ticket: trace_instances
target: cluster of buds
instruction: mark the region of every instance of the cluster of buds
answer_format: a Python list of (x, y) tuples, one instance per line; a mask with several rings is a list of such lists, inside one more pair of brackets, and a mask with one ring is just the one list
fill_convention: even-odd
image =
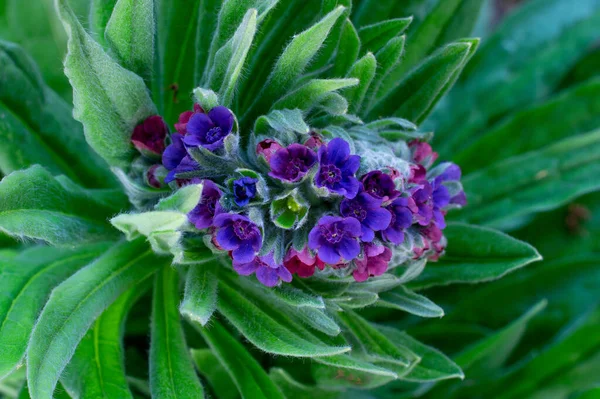
[[(445, 250), (443, 231), (447, 209), (464, 205), (466, 201), (460, 182), (460, 168), (453, 163), (440, 163), (433, 168), (437, 155), (428, 143), (418, 139), (407, 142), (385, 143), (386, 153), (380, 152), (382, 147), (347, 135), (324, 130), (291, 131), (258, 137), (253, 132), (240, 144), (236, 118), (229, 108), (217, 105), (207, 111), (196, 104), (193, 111), (182, 113), (166, 148), (166, 126), (160, 117), (151, 117), (136, 128), (131, 140), (144, 155), (149, 151), (162, 156), (162, 164), (153, 165), (148, 171), (147, 182), (154, 187), (169, 186), (174, 189), (191, 184), (202, 184), (201, 198), (187, 219), (210, 248), (231, 257), (234, 271), (242, 275), (254, 275), (263, 285), (272, 286), (291, 281), (294, 274), (301, 278), (321, 274), (352, 275), (357, 282), (381, 275), (398, 259), (437, 259)], [(388, 159), (396, 159), (396, 164), (384, 164)], [(239, 151), (239, 146), (249, 148), (244, 152)]]

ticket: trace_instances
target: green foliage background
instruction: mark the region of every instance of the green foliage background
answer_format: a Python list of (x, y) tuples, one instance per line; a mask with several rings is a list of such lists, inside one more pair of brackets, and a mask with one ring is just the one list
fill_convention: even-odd
[[(0, 396), (27, 398), (26, 373), (33, 398), (56, 397), (106, 398), (153, 397), (196, 398), (203, 393), (220, 398), (399, 398), (600, 398), (600, 195), (594, 192), (600, 188), (600, 0), (529, 0), (515, 7), (499, 23), (498, 2), (478, 0), (359, 0), (319, 26), (285, 58), (278, 58), (294, 34), (300, 33), (348, 1), (288, 0), (271, 10), (269, 1), (226, 1), (231, 13), (217, 17), (220, 0), (156, 2), (156, 20), (141, 17), (150, 1), (118, 1), (121, 14), (109, 24), (117, 0), (69, 0), (73, 15), (62, 9), (72, 34), (71, 54), (82, 54), (65, 62), (78, 95), (74, 96), (62, 66), (68, 38), (50, 0), (36, 0), (35, 7), (18, 0), (0, 0), (0, 189), (0, 291)], [(224, 96), (244, 127), (253, 127), (255, 118), (279, 107), (312, 110), (325, 93), (330, 107), (347, 104), (349, 112), (369, 121), (385, 115), (406, 118), (419, 125), (421, 132), (434, 131), (433, 145), (443, 158), (460, 164), (470, 206), (449, 216), (447, 255), (436, 263), (429, 263), (418, 278), (387, 292), (375, 283), (343, 297), (353, 309), (333, 320), (324, 309), (337, 301), (333, 286), (310, 288), (322, 296), (286, 292), (264, 293), (245, 281), (232, 278), (210, 263), (187, 273), (185, 284), (166, 256), (156, 256), (142, 237), (126, 243), (106, 219), (129, 208), (128, 200), (107, 165), (127, 167), (133, 155), (127, 136), (139, 119), (158, 111), (172, 125), (179, 113), (191, 107), (191, 92), (202, 81)], [(241, 39), (251, 32), (255, 39), (247, 54), (218, 53), (241, 23)], [(363, 340), (365, 357), (345, 355), (346, 342), (331, 338), (343, 329)], [(295, 307), (302, 320), (287, 320), (284, 306)], [(316, 36), (325, 42), (311, 61), (310, 53)], [(71, 116), (73, 100), (85, 128)], [(275, 83), (262, 88), (275, 66)], [(307, 90), (293, 97), (289, 87)], [(157, 41), (143, 35), (157, 30)], [(202, 327), (215, 309), (219, 315)], [(204, 65), (222, 65), (210, 72)], [(157, 46), (159, 57), (148, 57)]]

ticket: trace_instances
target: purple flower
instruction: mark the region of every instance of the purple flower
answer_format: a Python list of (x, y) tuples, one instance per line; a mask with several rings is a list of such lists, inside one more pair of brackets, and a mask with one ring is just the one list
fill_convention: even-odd
[(223, 211), (219, 203), (222, 193), (215, 183), (209, 180), (204, 180), (201, 197), (199, 202), (193, 210), (188, 213), (188, 218), (191, 223), (194, 224), (197, 229), (205, 229), (212, 226), (215, 215), (217, 215)]
[(233, 189), (234, 199), (235, 203), (239, 206), (244, 206), (248, 204), (256, 195), (257, 189), (256, 187), (257, 179), (245, 176), (245, 177), (240, 178), (233, 181)]
[(362, 181), (365, 191), (374, 197), (385, 201), (392, 200), (398, 197), (400, 193), (396, 188), (396, 186), (391, 176), (380, 171), (376, 170), (366, 174), (362, 177)]
[(178, 123), (174, 124), (176, 131), (182, 135), (187, 135), (187, 125), (192, 116), (197, 113), (204, 113), (204, 111), (199, 104), (195, 103), (192, 111), (186, 111), (181, 114), (178, 119)]
[(131, 140), (134, 145), (140, 152), (148, 154), (159, 155), (165, 150), (165, 141), (168, 131), (167, 126), (161, 116), (155, 115), (147, 118), (140, 124), (136, 126), (132, 135)]
[(277, 265), (275, 261), (272, 253), (261, 257), (257, 256), (249, 262), (239, 262), (235, 260), (233, 262), (234, 269), (241, 275), (247, 276), (255, 273), (258, 280), (264, 285), (270, 287), (276, 286), (280, 280), (287, 282), (292, 282), (292, 274), (282, 265)]
[(433, 205), (432, 209), (433, 215), (433, 219), (438, 227), (442, 229), (446, 227), (443, 209), (450, 204), (450, 195), (448, 189), (444, 186), (440, 180), (434, 179), (431, 185), (432, 187), (432, 195)]
[(433, 217), (433, 188), (429, 182), (425, 181), (420, 184), (420, 185), (413, 188), (411, 197), (414, 201), (416, 208), (415, 219), (420, 225), (425, 226), (429, 224)]
[[(444, 172), (435, 178), (433, 183), (436, 187), (441, 186), (443, 182), (450, 181), (460, 181), (461, 177), (461, 170), (459, 166), (450, 162), (444, 171)], [(461, 190), (460, 192), (449, 199), (449, 204), (454, 204), (462, 206), (466, 205), (466, 197), (464, 191)]]
[(305, 146), (298, 144), (292, 144), (286, 148), (279, 149), (270, 159), (271, 172), (268, 174), (272, 177), (289, 182), (296, 182), (302, 179), (316, 162), (316, 156), (315, 152)]
[(393, 201), (387, 208), (390, 212), (392, 216), (390, 224), (381, 234), (383, 239), (396, 245), (400, 245), (404, 240), (404, 230), (411, 226), (413, 221), (413, 213), (417, 211), (416, 207), (412, 198), (400, 197)]
[(186, 126), (187, 134), (183, 140), (187, 146), (201, 146), (211, 151), (214, 151), (222, 147), (225, 138), (232, 130), (234, 119), (232, 112), (227, 108), (223, 106), (217, 106), (210, 110), (208, 114), (200, 113), (195, 113), (189, 120)]
[(330, 191), (344, 196), (347, 198), (354, 198), (357, 194), (361, 185), (354, 175), (358, 170), (360, 166), (360, 156), (354, 155), (350, 155), (350, 146), (346, 141), (340, 138), (335, 138), (326, 145), (319, 147), (318, 157), (320, 165), (320, 169), (315, 177), (315, 182), (318, 187), (325, 187)]
[(349, 261), (358, 256), (360, 252), (360, 245), (357, 238), (361, 235), (361, 225), (358, 219), (329, 216), (323, 216), (315, 227), (310, 231), (309, 236), (308, 245), (313, 251), (317, 251), (320, 259), (326, 263), (331, 264), (337, 264), (342, 260)]
[(188, 155), (181, 136), (181, 134), (175, 133), (171, 135), (172, 143), (166, 149), (163, 154), (162, 161), (164, 166), (169, 172), (165, 179), (165, 183), (169, 183), (176, 179), (176, 174), (195, 170), (198, 168), (198, 164)]
[(242, 215), (227, 213), (222, 213), (214, 217), (213, 225), (217, 227), (216, 240), (219, 246), (225, 250), (232, 251), (232, 257), (234, 261), (241, 263), (247, 263), (252, 261), (262, 246), (262, 237), (259, 228), (248, 218)]
[(357, 219), (361, 225), (361, 240), (367, 242), (373, 241), (375, 235), (374, 231), (380, 231), (386, 229), (391, 222), (392, 216), (390, 211), (381, 207), (383, 201), (365, 192), (361, 191), (354, 199), (344, 199), (340, 205), (340, 212), (343, 216)]
[(353, 275), (355, 281), (360, 282), (366, 281), (371, 276), (379, 276), (384, 274), (392, 257), (392, 251), (388, 248), (382, 245), (377, 245), (369, 243), (366, 243), (364, 247), (364, 257), (355, 261), (357, 268), (354, 270)]
[(265, 139), (257, 144), (256, 151), (257, 156), (262, 156), (268, 163), (271, 158), (276, 152), (283, 147), (276, 141), (271, 139)]

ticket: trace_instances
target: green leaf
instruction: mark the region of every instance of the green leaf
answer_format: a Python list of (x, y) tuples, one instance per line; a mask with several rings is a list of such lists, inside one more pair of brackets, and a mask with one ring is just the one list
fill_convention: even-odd
[(313, 378), (317, 381), (319, 389), (354, 388), (366, 389), (373, 388), (387, 383), (399, 377), (392, 369), (394, 367), (385, 368), (349, 355), (344, 354), (335, 356), (315, 358), (311, 370)]
[(180, 188), (171, 195), (158, 201), (158, 202), (155, 206), (155, 210), (160, 211), (178, 211), (186, 214), (193, 210), (200, 200), (203, 187), (202, 184), (189, 184)]
[(99, 43), (105, 45), (105, 30), (118, 0), (90, 0), (89, 29), (93, 36), (98, 39)]
[(135, 126), (149, 116), (157, 113), (142, 78), (120, 66), (105, 53), (99, 44), (93, 41), (80, 24), (65, 0), (57, 0), (57, 8), (64, 26), (69, 36), (68, 47), (69, 51), (65, 63), (65, 73), (74, 89), (74, 117), (84, 125), (85, 136), (89, 144), (112, 166), (128, 168), (135, 153), (130, 141)]
[(382, 49), (389, 41), (401, 35), (408, 27), (412, 21), (412, 17), (402, 18), (387, 20), (370, 25), (361, 27), (358, 33), (361, 43), (361, 48), (363, 51), (375, 53)]
[(281, 285), (281, 286), (272, 288), (270, 292), (284, 302), (296, 308), (308, 307), (320, 309), (324, 309), (325, 305), (322, 297), (313, 295), (303, 290), (287, 285)]
[[(436, 127), (436, 149), (442, 156), (448, 156), (485, 131), (487, 126), (513, 111), (544, 98), (554, 91), (571, 68), (598, 38), (597, 26), (600, 22), (600, 4), (594, 0), (581, 0), (576, 8), (564, 0), (532, 0), (505, 19), (499, 28), (487, 40), (465, 71), (460, 82), (431, 116), (428, 128)], [(546, 28), (532, 30), (531, 26), (543, 24)]]
[(0, 183), (0, 231), (15, 237), (39, 239), (54, 245), (71, 245), (115, 238), (117, 233), (106, 223), (106, 219), (116, 212), (112, 207), (100, 201), (94, 199), (90, 192), (69, 190), (43, 168), (38, 166), (34, 166), (26, 170), (15, 172), (4, 178)]
[(109, 44), (116, 54), (119, 61), (126, 68), (142, 77), (147, 81), (151, 79), (154, 61), (155, 37), (155, 9), (154, 0), (118, 0), (106, 26), (105, 37)]
[(429, 262), (419, 277), (408, 284), (409, 288), (421, 289), (433, 286), (446, 285), (456, 283), (477, 283), (493, 280), (542, 258), (532, 246), (493, 229), (457, 223), (449, 223), (444, 233), (448, 240), (448, 245), (445, 255), (437, 262)]
[(319, 22), (303, 32), (294, 37), (285, 49), (275, 65), (263, 89), (251, 107), (241, 118), (242, 124), (246, 121), (251, 121), (256, 116), (270, 109), (272, 104), (285, 94), (302, 73), (308, 64), (315, 55), (323, 43), (337, 19), (345, 10), (344, 6), (340, 6), (328, 14)]
[(358, 58), (361, 45), (358, 33), (350, 20), (348, 18), (343, 26), (341, 35), (331, 74), (333, 76), (346, 76)]
[(343, 91), (344, 97), (348, 100), (349, 106), (348, 111), (352, 114), (356, 114), (360, 111), (367, 92), (375, 75), (377, 67), (377, 61), (372, 53), (369, 52), (356, 62), (349, 71), (347, 76), (351, 78), (355, 78), (359, 80), (359, 84), (355, 87), (349, 88)]
[(415, 293), (402, 286), (401, 286), (392, 291), (383, 292), (379, 294), (379, 299), (376, 304), (381, 307), (386, 307), (401, 310), (422, 317), (443, 317), (444, 313), (443, 309), (424, 296)]
[(337, 336), (341, 331), (339, 326), (324, 310), (311, 307), (299, 307), (296, 311), (295, 317), (307, 325), (330, 336)]
[(397, 345), (406, 347), (419, 356), (420, 360), (412, 370), (407, 374), (402, 377), (402, 380), (420, 382), (430, 382), (456, 378), (464, 379), (464, 374), (459, 366), (441, 352), (414, 339), (407, 334), (394, 328), (380, 325), (377, 328), (389, 339)]
[(142, 240), (118, 244), (92, 263), (82, 269), (54, 289), (39, 318), (32, 333), (27, 352), (27, 372), (29, 389), (33, 399), (50, 398), (61, 373), (73, 355), (78, 344), (97, 317), (126, 290), (153, 274), (164, 261), (155, 257)]
[(257, 9), (249, 9), (242, 22), (233, 36), (216, 54), (214, 64), (212, 67), (211, 75), (208, 80), (208, 87), (216, 88), (220, 86), (219, 92), (221, 100), (221, 105), (229, 107), (232, 102), (237, 82), (245, 62), (247, 54), (250, 49), (257, 27)]
[(370, 108), (373, 104), (382, 94), (385, 88), (381, 87), (382, 82), (387, 78), (392, 71), (400, 65), (401, 59), (404, 52), (406, 37), (403, 35), (392, 39), (389, 41), (377, 52), (375, 57), (378, 65), (378, 69), (373, 81), (369, 87), (366, 98), (367, 101), (365, 105), (366, 108)]
[(127, 214), (122, 214), (110, 219), (113, 226), (125, 234), (127, 240), (132, 240), (137, 238), (141, 235), (147, 237), (155, 232), (176, 230), (184, 226), (187, 222), (187, 215), (180, 212), (172, 211), (154, 211), (150, 212)]
[(263, 351), (276, 354), (299, 357), (311, 357), (328, 356), (345, 352), (351, 349), (347, 346), (328, 346), (304, 328), (291, 320), (279, 310), (272, 309), (266, 302), (265, 306), (260, 306), (258, 297), (252, 296), (252, 300), (248, 299), (251, 293), (242, 291), (230, 282), (221, 280), (219, 285), (220, 291), (220, 299), (217, 306), (219, 312), (229, 320), (250, 342)]
[(216, 356), (232, 378), (238, 390), (243, 398), (258, 399), (284, 398), (281, 392), (269, 377), (258, 362), (253, 358), (243, 346), (228, 333), (226, 329), (217, 322), (214, 322), (208, 327), (198, 329)]
[(592, 130), (600, 125), (600, 79), (595, 79), (562, 92), (542, 104), (532, 106), (508, 117), (471, 144), (460, 151), (453, 159), (461, 168), (464, 174), (477, 171), (491, 164), (513, 156), (535, 150), (559, 140)]
[(456, 214), (462, 220), (499, 228), (513, 228), (522, 223), (522, 219), (536, 212), (551, 210), (579, 196), (600, 189), (600, 181), (597, 177), (600, 172), (600, 130), (565, 139), (547, 147), (499, 162), (466, 176), (462, 181), (470, 205)]
[(133, 398), (129, 388), (125, 373), (123, 339), (126, 317), (134, 303), (151, 287), (151, 279), (146, 279), (141, 285), (132, 287), (122, 295), (96, 319), (91, 328), (80, 342), (73, 356), (61, 376), (61, 381), (70, 393), (77, 397), (86, 398)]
[(108, 247), (102, 243), (89, 246), (83, 246), (75, 250), (58, 249), (49, 247), (37, 246), (15, 254), (11, 259), (3, 258), (0, 262), (0, 278), (3, 282), (3, 294), (0, 298), (0, 345), (3, 349), (0, 361), (0, 380), (11, 372), (21, 361), (25, 354), (31, 331), (44, 304), (52, 289), (87, 263), (103, 252)]
[(308, 134), (310, 129), (304, 121), (301, 111), (297, 109), (291, 110), (285, 109), (283, 110), (276, 110), (272, 111), (267, 115), (262, 116), (257, 119), (254, 128), (255, 133), (268, 133), (271, 128), (281, 133), (284, 133), (289, 131), (304, 134)]
[(227, 371), (214, 354), (211, 349), (200, 349), (198, 350), (192, 349), (191, 353), (198, 372), (206, 379), (216, 397), (220, 399), (240, 399), (240, 394), (231, 387), (235, 385)]
[(192, 265), (189, 269), (186, 278), (184, 297), (179, 309), (180, 313), (191, 320), (199, 323), (203, 326), (207, 324), (216, 309), (217, 303), (218, 273), (215, 273), (221, 265), (216, 261), (201, 265)]
[(169, 265), (165, 265), (155, 278), (151, 332), (150, 359), (150, 386), (153, 397), (182, 398), (204, 398), (204, 390), (194, 369), (186, 343), (178, 309), (179, 298), (178, 281), (178, 272)]
[(405, 78), (376, 103), (368, 112), (367, 119), (373, 119), (383, 116), (395, 115), (405, 118), (419, 124), (427, 115), (433, 106), (450, 87), (456, 79), (471, 55), (476, 44), (469, 42), (457, 42), (448, 45), (439, 50), (420, 64)]
[(271, 110), (296, 109), (304, 111), (308, 111), (327, 93), (339, 90), (348, 87), (358, 85), (359, 79), (313, 79), (279, 100), (272, 106)]
[(0, 68), (3, 72), (0, 78), (0, 111), (4, 116), (0, 121), (0, 134), (3, 140), (2, 153), (0, 157), (0, 170), (7, 174), (15, 170), (28, 167), (36, 163), (47, 167), (54, 173), (67, 175), (78, 182), (89, 187), (107, 187), (114, 186), (116, 182), (105, 163), (86, 143), (81, 125), (72, 118), (72, 107), (46, 86), (41, 78), (39, 69), (30, 57), (20, 47), (0, 40)]
[(284, 369), (278, 368), (271, 368), (269, 372), (269, 377), (279, 388), (286, 398), (291, 399), (313, 399), (316, 397), (320, 399), (336, 399), (341, 395), (340, 391), (313, 386), (309, 386), (301, 383), (293, 379)]

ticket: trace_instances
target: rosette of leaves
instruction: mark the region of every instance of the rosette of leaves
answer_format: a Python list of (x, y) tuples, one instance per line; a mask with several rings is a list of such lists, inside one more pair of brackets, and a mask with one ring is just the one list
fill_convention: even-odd
[[(2, 395), (38, 398), (217, 397), (275, 398), (422, 395), (473, 395), (474, 387), (440, 380), (471, 378), (493, 394), (513, 381), (521, 381), (506, 397), (522, 397), (562, 371), (575, 372), (578, 358), (589, 368), (598, 347), (594, 306), (581, 307), (580, 285), (592, 271), (594, 243), (562, 251), (546, 248), (557, 260), (530, 270), (526, 281), (538, 283), (548, 302), (530, 293), (526, 282), (518, 292), (508, 283), (481, 289), (463, 284), (491, 281), (541, 258), (533, 247), (494, 229), (519, 230), (516, 235), (540, 245), (562, 237), (549, 230), (544, 238), (532, 237), (552, 214), (533, 217), (598, 188), (598, 132), (597, 92), (594, 69), (585, 66), (598, 56), (588, 48), (598, 37), (599, 2), (582, 0), (580, 8), (561, 0), (532, 1), (492, 33), (475, 56), (478, 40), (461, 38), (470, 34), (482, 1), (415, 1), (405, 4), (382, 1), (195, 1), (138, 1), (78, 2), (58, 0), (55, 4), (68, 38), (65, 72), (73, 88), (74, 121), (70, 105), (45, 83), (39, 68), (19, 46), (1, 41), (0, 144), (0, 229), (3, 233), (0, 268), (6, 294), (0, 302), (0, 384)], [(236, 274), (200, 240), (185, 239), (186, 213), (199, 197), (193, 186), (176, 192), (147, 185), (148, 157), (140, 156), (131, 143), (132, 131), (149, 116), (159, 114), (172, 126), (181, 113), (192, 108), (192, 90), (201, 105), (223, 104), (235, 113), (241, 146), (230, 148), (247, 148), (251, 132), (299, 123), (281, 110), (297, 110), (311, 127), (332, 130), (360, 144), (432, 139), (429, 131), (436, 129), (435, 146), (444, 158), (456, 160), (466, 172), (463, 182), (471, 205), (449, 216), (447, 253), (436, 263), (415, 262), (363, 283), (337, 278), (293, 279), (293, 284), (269, 289)], [(550, 317), (528, 336), (530, 341), (547, 332), (542, 360), (531, 360), (528, 344), (515, 348), (528, 322), (546, 306), (570, 310), (561, 320)], [(571, 295), (552, 295), (573, 255), (581, 256)], [(16, 24), (26, 7), (10, 0), (0, 16)], [(127, 224), (126, 238), (108, 221), (119, 213), (138, 220)], [(540, 30), (530, 37), (532, 24), (545, 15), (552, 19), (555, 29)], [(442, 308), (423, 296), (420, 290), (439, 301), (451, 316), (447, 322), (420, 320), (444, 315)], [(488, 317), (509, 302), (512, 308), (501, 316)], [(510, 356), (523, 360), (509, 370), (505, 367)], [(511, 317), (530, 306), (531, 310), (511, 323)], [(425, 342), (447, 350), (453, 360)], [(540, 371), (540, 364), (557, 364)]]

